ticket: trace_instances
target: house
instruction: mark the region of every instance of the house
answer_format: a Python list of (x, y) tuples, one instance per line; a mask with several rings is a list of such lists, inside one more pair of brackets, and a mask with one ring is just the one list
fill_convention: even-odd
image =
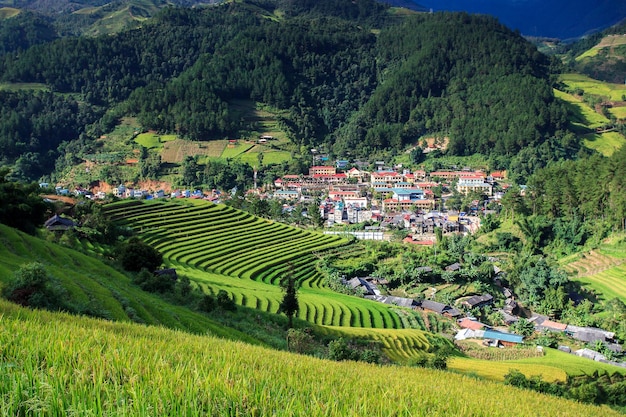
[(178, 278), (176, 270), (173, 268), (166, 268), (168, 269), (155, 270), (153, 274), (158, 277), (164, 277), (162, 278), (168, 277), (174, 281), (176, 281)]
[(493, 185), (486, 182), (483, 176), (475, 175), (470, 176), (464, 176), (460, 177), (456, 187), (458, 192), (462, 194), (467, 194), (475, 191), (491, 196), (493, 193)]
[(56, 214), (44, 223), (44, 225), (47, 229), (51, 231), (63, 231), (71, 229), (75, 227), (75, 223), (70, 219), (64, 218)]
[(409, 298), (398, 297), (392, 296), (387, 296), (384, 302), (386, 304), (398, 305), (397, 306), (409, 308), (413, 308), (418, 303), (414, 300)]
[(592, 343), (596, 341), (608, 342), (613, 340), (615, 336), (615, 333), (606, 331), (602, 329), (591, 327), (584, 327), (569, 325), (566, 326), (565, 332), (575, 339), (583, 341), (588, 343)]
[(483, 339), (490, 339), (496, 342), (496, 346), (500, 345), (507, 347), (511, 347), (523, 343), (523, 336), (511, 333), (507, 333), (501, 332), (494, 330), (485, 330), (483, 334)]
[(287, 190), (288, 191), (281, 190), (277, 190), (273, 195), (273, 197), (278, 199), (293, 200), (299, 198), (299, 194), (297, 191), (293, 191)]
[(461, 305), (467, 307), (468, 309), (479, 308), (493, 303), (493, 296), (487, 293), (481, 295), (476, 295), (469, 298), (460, 303)]
[(579, 349), (574, 352), (575, 355), (596, 361), (606, 361), (606, 357), (599, 352), (586, 348), (582, 349)]
[(588, 327), (582, 327), (570, 325), (567, 325), (565, 332), (575, 339), (589, 343), (593, 343), (597, 341), (608, 342), (606, 341), (611, 341), (615, 338), (615, 333), (606, 331), (598, 328)]
[(339, 169), (344, 169), (348, 166), (349, 162), (350, 161), (344, 160), (337, 160), (336, 163), (336, 168)]
[(475, 330), (479, 330), (483, 329), (487, 326), (486, 325), (477, 321), (466, 317), (466, 318), (461, 319), (458, 323), (458, 324), (461, 328)]
[(535, 325), (535, 329), (539, 331), (545, 330), (559, 332), (563, 332), (566, 330), (567, 326), (566, 324), (560, 323), (553, 321), (549, 320), (545, 320), (539, 324)]
[(460, 262), (459, 264), (458, 262), (447, 266), (445, 269), (446, 271), (453, 272), (459, 271), (461, 268)]
[(461, 316), (462, 314), (460, 311), (448, 305), (429, 300), (423, 300), (417, 305), (421, 310), (434, 312), (438, 314), (446, 316), (451, 318), (455, 318)]
[(353, 289), (362, 288), (364, 295), (374, 295), (379, 296), (380, 292), (375, 284), (371, 283), (365, 278), (355, 277), (345, 282), (346, 285)]
[(336, 173), (336, 167), (332, 166), (313, 166), (309, 168), (309, 175), (313, 177), (313, 176), (318, 175), (335, 175)]

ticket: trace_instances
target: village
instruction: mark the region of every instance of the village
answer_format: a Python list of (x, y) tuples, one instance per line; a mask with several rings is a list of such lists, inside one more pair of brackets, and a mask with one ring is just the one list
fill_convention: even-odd
[[(483, 171), (464, 169), (449, 171), (434, 171), (427, 173), (424, 169), (412, 170), (400, 166), (388, 167), (381, 160), (375, 163), (376, 169), (372, 171), (358, 168), (359, 162), (351, 164), (345, 160), (338, 160), (332, 165), (310, 166), (308, 175), (296, 174), (287, 174), (275, 179), (273, 183), (247, 190), (246, 195), (255, 195), (262, 199), (272, 199), (281, 201), (285, 211), (291, 211), (298, 205), (307, 205), (313, 202), (319, 202), (320, 215), (329, 234), (335, 226), (356, 224), (367, 225), (358, 231), (341, 232), (351, 234), (359, 239), (389, 240), (388, 230), (403, 229), (410, 233), (406, 242), (429, 245), (434, 242), (434, 230), (440, 227), (444, 233), (452, 232), (473, 233), (480, 227), (480, 220), (476, 213), (484, 211), (488, 202), (498, 202), (509, 186), (505, 181), (505, 172), (498, 171), (487, 174)], [(187, 198), (208, 200), (217, 203), (230, 199), (233, 194), (221, 190), (175, 189), (170, 191), (135, 188), (125, 183), (111, 187), (109, 192), (80, 186), (75, 189), (59, 186), (54, 187), (54, 195), (82, 197), (97, 200), (134, 198), (139, 199)], [(475, 200), (467, 213), (446, 208), (445, 199), (454, 193), (465, 195), (471, 193), (482, 198)], [(40, 183), (41, 188), (52, 189), (48, 183)]]
[[(506, 173), (499, 171), (488, 173), (478, 170), (465, 169), (442, 171), (409, 170), (400, 166), (388, 167), (381, 161), (376, 162), (376, 170), (368, 171), (344, 160), (339, 160), (332, 164), (310, 166), (308, 175), (288, 174), (275, 179), (269, 187), (251, 189), (245, 192), (263, 199), (274, 199), (282, 202), (286, 211), (297, 205), (319, 201), (319, 212), (324, 221), (325, 234), (349, 234), (358, 239), (389, 240), (389, 230), (404, 230), (407, 236), (403, 242), (428, 246), (435, 244), (435, 230), (439, 229), (444, 233), (472, 234), (479, 229), (481, 216), (490, 212), (487, 208), (489, 203), (499, 201), (510, 186), (505, 177)], [(360, 277), (347, 280), (344, 284), (371, 300), (424, 312), (433, 313), (452, 320), (458, 329), (454, 340), (479, 339), (486, 346), (505, 348), (523, 344), (524, 336), (512, 333), (508, 329), (520, 319), (515, 298), (511, 289), (500, 287), (506, 300), (503, 307), (498, 309), (506, 326), (493, 328), (480, 322), (470, 314), (475, 309), (493, 309), (494, 297), (489, 293), (460, 298), (453, 306), (430, 299), (419, 300), (388, 295), (378, 287), (385, 287), (386, 281), (373, 277)], [(218, 203), (232, 198), (232, 194), (218, 190), (205, 191), (184, 189), (171, 191), (138, 189), (120, 184), (109, 193), (80, 188), (73, 190), (61, 187), (54, 189), (57, 195), (82, 197), (98, 200), (113, 198), (150, 199), (203, 199)], [(528, 320), (534, 327), (535, 332), (558, 332), (589, 345), (599, 341), (616, 354), (622, 354), (621, 346), (615, 342), (615, 334), (598, 328), (573, 326), (553, 321), (545, 316), (534, 314)], [(473, 201), (468, 213), (447, 209), (444, 201), (452, 194), (482, 196), (482, 200)], [(587, 347), (573, 351), (568, 345), (557, 347), (563, 351), (594, 360), (625, 366), (622, 362), (609, 361), (604, 354)], [(68, 227), (69, 220), (56, 216), (46, 223), (47, 229), (56, 230)], [(336, 226), (368, 224), (359, 230), (343, 230)], [(451, 264), (445, 270), (453, 271), (460, 268), (459, 264)], [(43, 188), (49, 188), (49, 184), (39, 184)]]

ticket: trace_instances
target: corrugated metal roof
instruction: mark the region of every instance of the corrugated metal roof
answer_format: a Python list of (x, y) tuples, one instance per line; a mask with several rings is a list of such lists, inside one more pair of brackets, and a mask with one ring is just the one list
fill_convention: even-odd
[(523, 336), (510, 333), (505, 333), (492, 330), (485, 330), (483, 338), (494, 339), (507, 342), (516, 343), (523, 343)]

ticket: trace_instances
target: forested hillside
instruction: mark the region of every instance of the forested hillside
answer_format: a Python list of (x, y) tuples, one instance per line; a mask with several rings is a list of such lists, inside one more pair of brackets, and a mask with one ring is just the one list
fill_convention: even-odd
[[(39, 168), (25, 174), (24, 178), (35, 179), (53, 169), (61, 141), (75, 141), (82, 135), (79, 148), (89, 148), (97, 138), (111, 129), (121, 116), (137, 116), (143, 128), (203, 141), (243, 136), (251, 127), (233, 107), (232, 99), (245, 99), (274, 106), (287, 112), (280, 120), (296, 147), (325, 145), (337, 155), (369, 156), (372, 151), (384, 149), (396, 152), (426, 136), (450, 137), (449, 154), (467, 155), (479, 152), (493, 157), (497, 168), (506, 168), (524, 149), (540, 149), (542, 161), (574, 156), (579, 146), (566, 132), (566, 112), (563, 105), (553, 99), (550, 74), (555, 70), (550, 61), (530, 44), (492, 18), (462, 14), (396, 14), (387, 6), (370, 1), (257, 1), (194, 9), (168, 7), (138, 28), (105, 37), (59, 39), (30, 47), (20, 53), (7, 51), (0, 61), (0, 80), (8, 85), (27, 83), (65, 95), (66, 105), (50, 113), (47, 125), (59, 132), (46, 136), (27, 124), (16, 132), (15, 119), (27, 119), (29, 114), (8, 108), (0, 126), (4, 163), (13, 163), (27, 152)], [(7, 100), (19, 100), (27, 110), (49, 93), (29, 90), (21, 93), (7, 93)], [(78, 105), (87, 113), (80, 125), (64, 121), (62, 114)]]

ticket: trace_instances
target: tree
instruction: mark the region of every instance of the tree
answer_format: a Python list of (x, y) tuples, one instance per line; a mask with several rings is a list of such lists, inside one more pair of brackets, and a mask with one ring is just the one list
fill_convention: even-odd
[(216, 298), (216, 302), (218, 306), (224, 310), (229, 311), (235, 311), (236, 309), (236, 304), (225, 290), (219, 290), (219, 291)]
[(9, 300), (23, 306), (53, 310), (60, 310), (67, 309), (65, 302), (67, 298), (66, 292), (57, 280), (48, 274), (43, 264), (36, 262), (23, 265), (20, 269), (16, 271), (13, 278), (2, 291), (3, 296)]
[(297, 296), (297, 282), (290, 268), (288, 273), (281, 282), (281, 286), (284, 292), (283, 298), (279, 307), (279, 311), (285, 314), (288, 318), (288, 327), (293, 328), (293, 316), (299, 311), (299, 304)]
[(524, 318), (521, 318), (511, 326), (511, 330), (512, 330), (518, 334), (522, 335), (527, 337), (533, 334), (534, 330), (534, 326), (533, 323), (529, 321)]
[(144, 268), (150, 271), (154, 271), (162, 264), (163, 258), (161, 253), (147, 244), (135, 237), (133, 237), (126, 243), (120, 246), (117, 251), (117, 260), (121, 263), (122, 267), (128, 271), (139, 272)]
[(24, 184), (8, 181), (7, 178), (9, 171), (7, 168), (0, 168), (0, 223), (10, 226), (31, 234), (35, 233), (37, 227), (42, 225), (45, 218), (45, 214), (49, 208), (48, 204), (44, 202), (40, 195), (41, 191), (37, 184)]

